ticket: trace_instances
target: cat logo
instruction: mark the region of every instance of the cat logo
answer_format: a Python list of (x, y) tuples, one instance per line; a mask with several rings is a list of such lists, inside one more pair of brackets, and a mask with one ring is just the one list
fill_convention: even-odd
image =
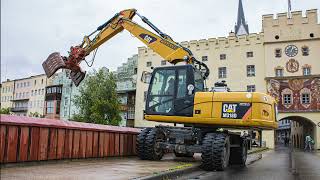
[(230, 119), (241, 119), (244, 117), (251, 115), (250, 111), (251, 107), (251, 103), (243, 102), (244, 103), (240, 102), (242, 103), (222, 103), (221, 116), (221, 118)]
[(143, 33), (143, 34), (138, 35), (145, 41), (149, 44), (150, 44), (157, 40), (156, 38), (150, 35), (146, 34)]
[(231, 113), (235, 113), (236, 111), (237, 104), (224, 104), (223, 107), (223, 112)]
[(223, 103), (222, 112), (222, 117), (225, 118), (237, 118), (236, 110), (238, 105), (239, 104), (226, 103), (224, 105)]

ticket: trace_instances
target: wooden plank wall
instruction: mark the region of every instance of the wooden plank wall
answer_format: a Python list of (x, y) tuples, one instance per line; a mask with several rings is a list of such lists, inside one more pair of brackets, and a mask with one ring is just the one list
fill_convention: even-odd
[(131, 132), (121, 132), (95, 129), (89, 130), (85, 128), (71, 129), (64, 127), (41, 127), (32, 125), (28, 126), (26, 124), (20, 125), (0, 124), (0, 163), (4, 164), (7, 163), (11, 163), (33, 161), (40, 161), (53, 160), (68, 159), (91, 158), (118, 156), (131, 156), (136, 154), (135, 147), (137, 134), (137, 131)]

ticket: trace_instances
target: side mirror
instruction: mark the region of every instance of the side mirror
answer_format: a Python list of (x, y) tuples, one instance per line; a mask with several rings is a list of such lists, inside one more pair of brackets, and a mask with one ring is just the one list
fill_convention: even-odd
[(143, 71), (141, 77), (141, 82), (148, 84), (150, 84), (150, 80), (151, 80), (152, 73), (145, 71)]

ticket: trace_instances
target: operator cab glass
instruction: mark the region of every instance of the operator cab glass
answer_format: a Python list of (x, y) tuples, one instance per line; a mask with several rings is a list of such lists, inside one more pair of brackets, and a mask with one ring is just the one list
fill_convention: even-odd
[(201, 75), (201, 72), (194, 68), (190, 65), (184, 65), (182, 66), (162, 67), (154, 69), (149, 87), (146, 104), (146, 114), (161, 115), (173, 115), (188, 116), (192, 116), (193, 112), (193, 101), (195, 92), (199, 91), (203, 91), (204, 87), (203, 79)]

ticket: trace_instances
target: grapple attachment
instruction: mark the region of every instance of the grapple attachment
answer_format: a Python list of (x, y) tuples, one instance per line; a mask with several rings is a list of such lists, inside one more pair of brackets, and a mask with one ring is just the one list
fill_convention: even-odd
[(71, 71), (70, 76), (71, 76), (71, 80), (74, 82), (75, 86), (78, 86), (80, 83), (85, 77), (86, 72), (80, 71), (74, 72), (76, 71)]
[(84, 58), (86, 54), (84, 49), (78, 46), (74, 46), (76, 47), (71, 47), (70, 50), (69, 57), (65, 57), (60, 55), (60, 53), (56, 52), (50, 54), (48, 58), (44, 61), (42, 65), (45, 72), (48, 78), (50, 78), (54, 73), (60, 69), (67, 69), (71, 70), (71, 78), (75, 85), (78, 86), (83, 79), (84, 79), (86, 72), (81, 70), (79, 64)]
[(51, 54), (50, 54), (48, 58), (44, 61), (42, 65), (45, 72), (48, 78), (49, 78), (58, 70), (66, 67), (66, 65), (64, 61), (62, 56), (61, 56), (59, 52), (55, 52)]

